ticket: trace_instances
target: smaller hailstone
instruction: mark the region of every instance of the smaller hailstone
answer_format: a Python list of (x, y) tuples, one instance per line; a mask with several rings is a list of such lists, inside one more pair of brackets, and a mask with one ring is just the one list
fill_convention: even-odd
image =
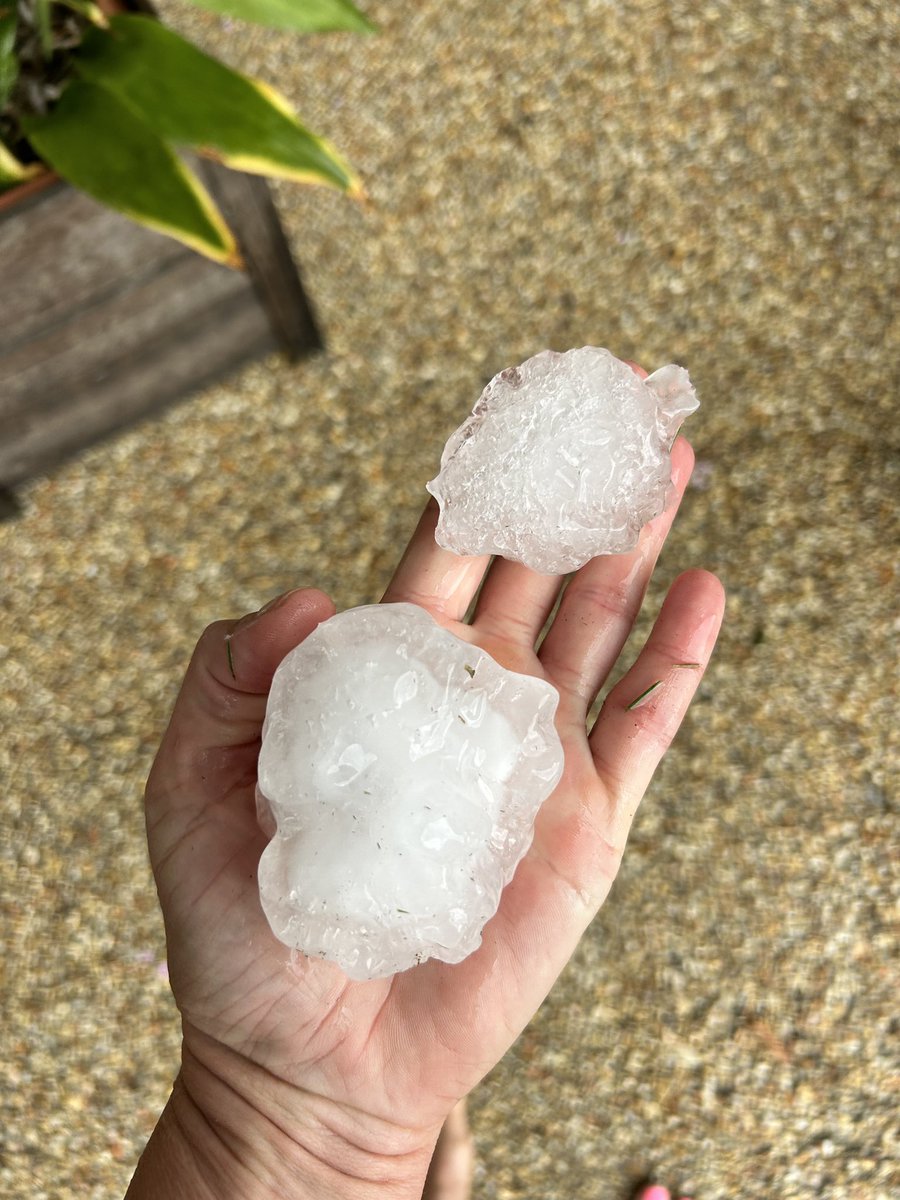
[(443, 547), (461, 555), (495, 554), (524, 563), (535, 571), (554, 575), (574, 570), (596, 555), (622, 553), (635, 547), (642, 526), (664, 510), (671, 482), (670, 449), (682, 420), (699, 406), (686, 369), (674, 365), (664, 366), (644, 380), (607, 350), (586, 347), (561, 353), (546, 350), (492, 378), (470, 416), (446, 442), (438, 476), (426, 485), (441, 505), (435, 540)]
[(559, 695), (550, 683), (504, 669), (482, 650), (444, 630), (423, 610), (411, 604), (383, 604), (348, 610), (323, 623), (279, 664), (269, 697), (258, 770), (260, 823), (274, 834), (259, 864), (260, 897), (270, 927), (281, 941), (307, 955), (333, 960), (354, 980), (370, 979), (402, 971), (429, 957), (457, 963), (480, 945), (482, 927), (497, 910), (501, 893), (532, 841), (534, 816), (561, 776), (564, 754), (553, 723)]

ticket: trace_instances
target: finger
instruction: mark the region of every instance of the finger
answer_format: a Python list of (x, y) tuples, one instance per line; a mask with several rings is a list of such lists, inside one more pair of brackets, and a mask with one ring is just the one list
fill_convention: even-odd
[[(428, 503), (399, 565), (382, 598), (382, 602), (410, 602), (451, 620), (462, 620), (476, 595), (490, 563), (490, 556), (461, 557), (436, 545), (434, 534), (439, 514), (438, 502), (432, 498)], [(643, 379), (648, 373), (635, 363), (628, 363)], [(508, 589), (502, 586), (503, 604), (507, 601)], [(509, 577), (505, 569), (501, 573), (501, 579)], [(540, 585), (534, 584), (535, 591)], [(516, 573), (512, 573), (514, 583)]]
[(475, 595), (490, 561), (490, 556), (461, 557), (438, 546), (434, 536), (439, 510), (436, 500), (430, 499), (397, 569), (383, 597), (382, 602), (410, 602), (453, 620), (462, 620)]
[(621, 360), (624, 362), (642, 379), (646, 379), (649, 373), (641, 366), (632, 360)]
[(334, 614), (334, 606), (328, 597), (316, 589), (299, 589), (283, 595), (259, 611), (238, 621), (221, 621), (209, 626), (200, 638), (188, 668), (148, 784), (148, 795), (158, 790), (168, 791), (173, 782), (206, 780), (234, 764), (234, 750), (243, 749), (259, 738), (272, 676), (284, 656), (312, 632), (319, 622)]
[(484, 579), (472, 623), (473, 627), (483, 636), (515, 642), (529, 647), (533, 647), (556, 601), (562, 582), (562, 576), (539, 574), (520, 563), (496, 559)]
[(475, 1156), (473, 1139), (468, 1124), (465, 1098), (456, 1104), (445, 1121), (440, 1133), (427, 1174), (421, 1200), (470, 1200)]
[(672, 586), (647, 641), (634, 665), (608, 694), (588, 740), (597, 774), (609, 798), (608, 811), (601, 815), (607, 841), (622, 849), (635, 812), (658, 764), (678, 730), (711, 655), (722, 620), (725, 599), (722, 585), (714, 575), (698, 570), (682, 574)]
[[(518, 563), (497, 559), (485, 577), (472, 624), (484, 636), (511, 640), (533, 647), (558, 597), (563, 577), (556, 575), (541, 575)], [(623, 360), (643, 379), (648, 373), (631, 360)]]
[(682, 498), (693, 467), (694, 453), (685, 438), (679, 436), (672, 449), (672, 492), (665, 510), (642, 530), (638, 546), (631, 553), (596, 557), (578, 571), (568, 585), (553, 623), (542, 644), (539, 656), (548, 675), (564, 696), (573, 702), (578, 719), (582, 719), (617, 659), (637, 617), (650, 578)]

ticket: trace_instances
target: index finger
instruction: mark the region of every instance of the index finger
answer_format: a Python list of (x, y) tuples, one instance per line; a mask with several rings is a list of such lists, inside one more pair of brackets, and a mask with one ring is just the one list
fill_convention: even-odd
[(489, 565), (491, 556), (461, 557), (438, 546), (434, 537), (439, 511), (438, 502), (431, 497), (381, 602), (408, 602), (416, 604), (433, 613), (455, 620), (463, 619)]

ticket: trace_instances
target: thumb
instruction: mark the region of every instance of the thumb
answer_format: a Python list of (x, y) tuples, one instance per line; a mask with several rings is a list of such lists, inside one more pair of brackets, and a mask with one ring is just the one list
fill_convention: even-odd
[(285, 593), (258, 611), (237, 621), (218, 621), (203, 632), (194, 652), (148, 781), (148, 799), (155, 794), (169, 794), (187, 785), (199, 792), (204, 784), (218, 787), (223, 781), (223, 770), (245, 774), (254, 768), (268, 694), (275, 669), (287, 653), (306, 638), (318, 624), (336, 612), (332, 601), (318, 589), (302, 588)]

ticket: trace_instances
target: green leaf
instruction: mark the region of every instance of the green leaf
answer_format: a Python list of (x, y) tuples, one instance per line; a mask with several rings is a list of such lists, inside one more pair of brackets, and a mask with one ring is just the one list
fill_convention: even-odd
[(348, 0), (189, 0), (196, 6), (270, 27), (296, 30), (302, 32), (318, 32), (344, 30), (366, 33), (375, 31), (376, 26)]
[(80, 14), (95, 24), (104, 27), (108, 26), (108, 19), (101, 8), (90, 0), (58, 0), (59, 3)]
[(113, 92), (169, 142), (192, 147), (243, 171), (327, 184), (358, 195), (362, 189), (345, 162), (330, 145), (301, 126), (284, 97), (262, 84), (226, 67), (153, 19), (135, 14), (112, 17), (109, 30), (89, 29), (73, 60), (79, 74)]
[(49, 58), (52, 53), (52, 39), (50, 9), (50, 0), (34, 0), (34, 14), (39, 36), (42, 52), (45, 58)]
[(93, 84), (75, 80), (66, 89), (56, 107), (47, 115), (22, 121), (31, 145), (63, 178), (105, 204), (151, 228), (170, 235), (217, 261), (238, 266), (239, 258), (233, 238), (209, 195), (160, 136), (108, 91)]
[(663, 680), (657, 680), (648, 687), (626, 706), (626, 711), (630, 711), (641, 707), (648, 702), (652, 695), (662, 684)]
[(27, 165), (20, 162), (4, 143), (0, 142), (0, 191), (5, 190), (32, 177), (40, 172), (42, 168), (36, 164)]
[(17, 15), (15, 6), (10, 3), (10, 7), (0, 9), (0, 110), (4, 106), (15, 85), (18, 75), (18, 61), (14, 51), (14, 47), (17, 25)]

